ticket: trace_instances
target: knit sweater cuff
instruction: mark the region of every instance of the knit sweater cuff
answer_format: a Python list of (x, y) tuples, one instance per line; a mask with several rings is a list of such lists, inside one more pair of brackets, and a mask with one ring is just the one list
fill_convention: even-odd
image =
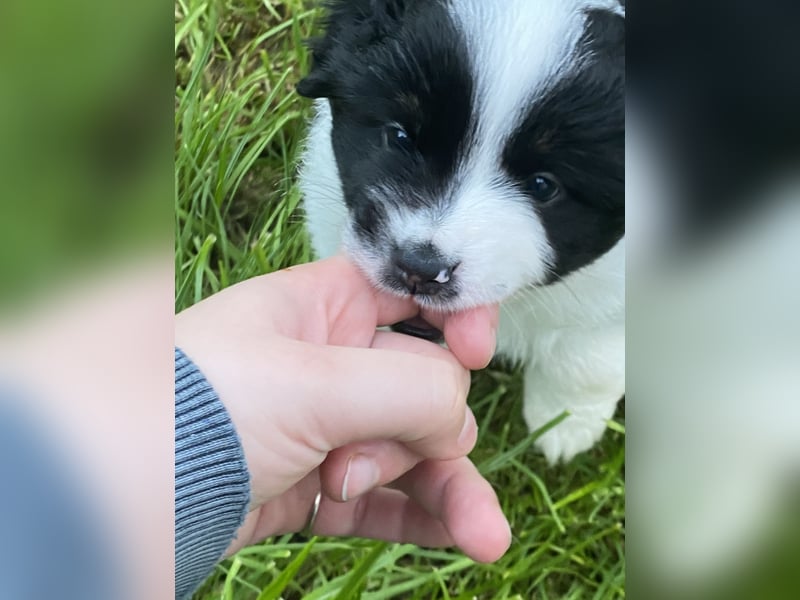
[(225, 551), (246, 516), (249, 502), (249, 477), (243, 451), (234, 427), (224, 406), (211, 386), (192, 362), (181, 350), (175, 349), (175, 580), (177, 599), (187, 598), (210, 573)]

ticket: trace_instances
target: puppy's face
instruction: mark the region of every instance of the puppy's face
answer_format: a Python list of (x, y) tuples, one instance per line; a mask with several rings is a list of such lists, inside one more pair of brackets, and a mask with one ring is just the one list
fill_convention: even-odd
[(328, 99), (332, 116), (331, 139), (349, 217), (344, 243), (348, 252), (379, 286), (403, 294), (413, 294), (420, 304), (442, 309), (457, 309), (501, 300), (526, 285), (546, 285), (586, 265), (611, 248), (624, 233), (624, 19), (613, 2), (553, 0), (357, 0), (332, 4), (326, 35), (315, 46), (313, 71), (297, 88), (305, 96)]

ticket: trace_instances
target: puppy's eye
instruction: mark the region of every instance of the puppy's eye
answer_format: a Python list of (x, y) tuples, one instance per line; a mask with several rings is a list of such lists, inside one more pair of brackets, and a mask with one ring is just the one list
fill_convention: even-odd
[(412, 149), (414, 145), (413, 141), (407, 131), (402, 127), (395, 123), (384, 125), (382, 132), (384, 146), (388, 148), (399, 148), (407, 150)]
[(549, 202), (558, 197), (561, 193), (561, 186), (554, 176), (546, 173), (536, 173), (527, 180), (527, 189), (534, 199), (542, 203)]

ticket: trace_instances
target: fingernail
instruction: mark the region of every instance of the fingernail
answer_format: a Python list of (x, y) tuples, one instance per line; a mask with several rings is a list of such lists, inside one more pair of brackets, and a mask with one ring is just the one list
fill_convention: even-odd
[(471, 450), (477, 438), (477, 424), (474, 416), (471, 410), (468, 407), (466, 411), (465, 421), (457, 440), (458, 445), (463, 448), (468, 448)]
[(497, 346), (497, 325), (490, 325), (490, 333), (491, 343), (489, 352), (483, 368), (486, 368), (491, 362), (496, 352)]
[(347, 501), (364, 493), (376, 486), (379, 480), (379, 471), (378, 466), (375, 461), (362, 454), (355, 454), (349, 458), (343, 482), (341, 495), (343, 501)]
[(486, 349), (486, 354), (484, 362), (478, 369), (482, 369), (488, 366), (493, 358), (496, 351), (497, 345), (498, 317), (496, 311), (492, 312), (488, 306), (485, 310), (489, 313), (489, 317), (485, 324), (486, 329), (489, 339)]
[(492, 344), (491, 349), (490, 360), (494, 355), (496, 351), (497, 343), (497, 336), (499, 325), (499, 311), (490, 319), (490, 326), (489, 324), (490, 333)]

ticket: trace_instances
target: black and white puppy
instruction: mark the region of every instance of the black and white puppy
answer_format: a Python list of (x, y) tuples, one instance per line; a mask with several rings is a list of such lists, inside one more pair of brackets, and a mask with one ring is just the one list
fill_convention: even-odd
[(498, 352), (526, 365), (524, 415), (530, 429), (539, 428), (567, 409), (572, 415), (540, 438), (538, 444), (551, 463), (590, 448), (601, 436), (624, 390), (624, 7), (615, 0), (342, 0), (329, 3), (326, 33), (314, 46), (313, 71), (298, 85), (299, 94), (318, 99), (301, 170), (308, 224), (315, 252), (324, 257), (343, 248), (379, 288), (414, 297), (420, 305), (448, 311), (501, 301)]

